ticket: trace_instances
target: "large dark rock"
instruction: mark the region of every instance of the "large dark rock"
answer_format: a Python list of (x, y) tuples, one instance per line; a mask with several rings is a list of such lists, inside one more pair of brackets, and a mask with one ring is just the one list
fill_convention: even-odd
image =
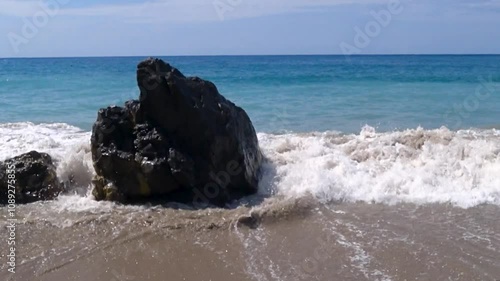
[(8, 191), (10, 185), (15, 187), (15, 200), (16, 204), (29, 203), (42, 200), (52, 200), (63, 190), (63, 186), (58, 180), (56, 173), (56, 169), (52, 162), (51, 158), (48, 154), (31, 151), (31, 152), (0, 162), (0, 204), (7, 204), (8, 200), (8, 194), (13, 194)]
[(245, 111), (220, 95), (214, 84), (196, 77), (186, 77), (176, 69), (158, 59), (148, 59), (138, 65), (137, 77), (140, 90), (140, 101), (128, 101), (124, 107), (109, 107), (99, 111), (97, 120), (93, 127), (91, 143), (93, 160), (97, 175), (94, 181), (94, 195), (97, 200), (127, 201), (131, 200), (152, 199), (222, 205), (230, 201), (256, 192), (262, 155), (259, 149), (257, 137), (251, 121)]

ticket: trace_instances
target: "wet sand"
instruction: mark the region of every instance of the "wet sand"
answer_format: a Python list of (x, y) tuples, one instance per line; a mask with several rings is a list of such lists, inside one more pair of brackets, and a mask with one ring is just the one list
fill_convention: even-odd
[[(2, 262), (0, 280), (94, 280), (98, 281), (189, 280), (500, 280), (500, 207), (488, 205), (465, 209), (444, 205), (388, 205), (359, 203), (342, 203), (323, 205), (311, 199), (291, 200), (270, 199), (255, 208), (241, 207), (231, 210), (214, 209), (201, 211), (181, 210), (159, 207), (114, 207), (75, 212), (51, 207), (49, 202), (18, 207), (18, 214), (22, 219), (17, 234), (19, 248), (17, 274), (6, 274), (6, 263)], [(1, 243), (2, 261), (6, 261), (6, 243)], [(5, 228), (5, 209), (1, 208), (2, 233)]]

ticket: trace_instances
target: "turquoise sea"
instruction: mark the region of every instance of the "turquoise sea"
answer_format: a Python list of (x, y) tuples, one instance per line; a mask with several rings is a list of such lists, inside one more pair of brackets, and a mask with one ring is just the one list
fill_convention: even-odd
[[(17, 270), (12, 279), (0, 269), (0, 280), (96, 280), (232, 280), (251, 281), (358, 280), (362, 281), (439, 280), (500, 280), (500, 56), (225, 56), (220, 57), (162, 57), (187, 75), (195, 75), (215, 83), (223, 95), (245, 109), (253, 121), (263, 156), (257, 203), (250, 196), (223, 209), (196, 210), (178, 204), (157, 206), (149, 204), (131, 205), (95, 201), (91, 192), (95, 175), (90, 144), (92, 125), (100, 108), (113, 104), (120, 105), (139, 96), (135, 78), (136, 66), (144, 57), (98, 58), (0, 59), (0, 161), (33, 150), (51, 154), (59, 178), (68, 189), (55, 200), (17, 206)], [(0, 207), (0, 230), (9, 227), (7, 207)], [(7, 253), (7, 243), (0, 243), (0, 253)]]
[[(160, 57), (188, 75), (200, 77), (214, 82), (222, 94), (245, 109), (249, 114), (259, 132), (276, 132), (285, 131), (300, 132), (332, 130), (348, 133), (359, 132), (364, 125), (369, 125), (380, 131), (390, 131), (421, 127), (431, 129), (446, 126), (453, 130), (473, 127), (478, 128), (498, 127), (500, 123), (500, 55), (464, 56), (449, 56), (441, 55), (425, 56), (401, 55), (401, 56), (251, 56)], [(113, 104), (120, 105), (127, 100), (139, 97), (135, 76), (136, 65), (146, 57), (111, 57), (107, 58), (50, 58), (28, 59), (0, 59), (0, 122), (67, 123), (88, 131), (95, 120), (97, 109)]]

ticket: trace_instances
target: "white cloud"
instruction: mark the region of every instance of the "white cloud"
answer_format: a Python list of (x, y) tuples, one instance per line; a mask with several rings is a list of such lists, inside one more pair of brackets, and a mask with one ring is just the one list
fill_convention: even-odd
[[(292, 12), (310, 8), (327, 7), (349, 4), (372, 4), (377, 3), (381, 4), (390, 2), (387, 0), (271, 0), (160, 0), (155, 0), (142, 3), (128, 4), (103, 4), (80, 8), (69, 8), (61, 4), (59, 14), (69, 16), (103, 16), (120, 18), (124, 20), (139, 21), (199, 22), (219, 20), (222, 12), (224, 19), (229, 19), (255, 17)], [(36, 11), (41, 9), (41, 1), (27, 0), (0, 0), (0, 15), (5, 15), (23, 17), (28, 17), (33, 15)], [(70, 2), (73, 0), (44, 0), (44, 2)]]
[(37, 1), (25, 0), (27, 1), (11, 0), (0, 0), (0, 15), (17, 16), (19, 17), (31, 15), (40, 9), (40, 3)]
[(464, 3), (463, 6), (464, 6), (472, 8), (500, 8), (500, 0), (489, 0), (487, 1), (480, 1), (468, 3)]
[[(250, 18), (269, 15), (295, 12), (310, 9), (352, 4), (367, 5), (378, 4), (385, 5), (394, 0), (151, 0), (140, 3), (114, 4), (101, 4), (77, 8), (70, 8), (72, 0), (0, 0), (0, 15), (23, 17), (31, 17), (38, 11), (42, 9), (42, 3), (59, 3), (58, 15), (77, 17), (108, 17), (125, 21), (142, 22), (203, 22), (220, 20), (222, 15), (224, 19)], [(446, 0), (436, 1), (424, 0), (418, 1), (406, 0), (399, 0), (405, 5), (412, 1), (412, 6), (430, 6), (437, 7), (441, 10), (480, 9), (486, 10), (500, 8), (500, 0)]]

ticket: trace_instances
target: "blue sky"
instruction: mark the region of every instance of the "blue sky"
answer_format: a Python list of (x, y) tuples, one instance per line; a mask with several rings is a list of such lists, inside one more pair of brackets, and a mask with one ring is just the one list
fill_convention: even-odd
[[(347, 51), (341, 47), (350, 46), (349, 51), (358, 54), (374, 54), (483, 53), (500, 53), (500, 0), (288, 0), (99, 0), (0, 0), (0, 57), (76, 56), (179, 55), (289, 54), (341, 54)], [(374, 14), (390, 14), (390, 20), (376, 21)], [(372, 28), (371, 36), (357, 34), (360, 29), (364, 34), (367, 26)], [(361, 45), (356, 43), (356, 36), (367, 36)], [(391, 13), (389, 5), (398, 5), (397, 13)]]

